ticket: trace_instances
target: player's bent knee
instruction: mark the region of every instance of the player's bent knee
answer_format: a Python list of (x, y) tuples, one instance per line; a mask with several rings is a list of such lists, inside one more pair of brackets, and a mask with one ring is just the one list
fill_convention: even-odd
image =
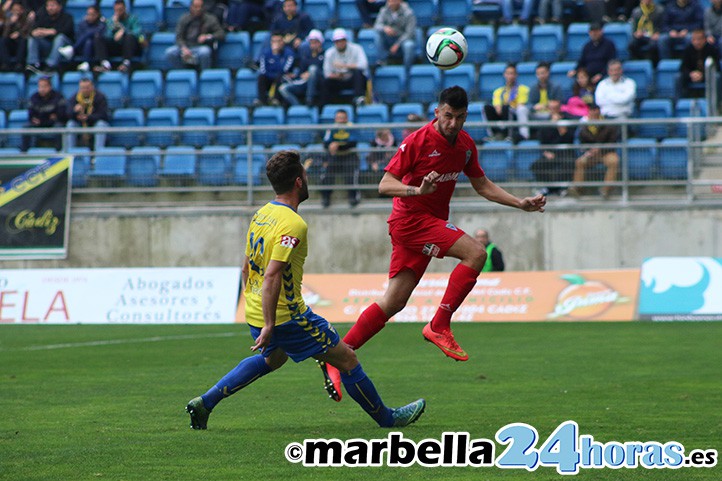
[(284, 352), (282, 350), (276, 349), (269, 356), (264, 359), (269, 368), (273, 370), (277, 370), (285, 364), (288, 359), (288, 355)]

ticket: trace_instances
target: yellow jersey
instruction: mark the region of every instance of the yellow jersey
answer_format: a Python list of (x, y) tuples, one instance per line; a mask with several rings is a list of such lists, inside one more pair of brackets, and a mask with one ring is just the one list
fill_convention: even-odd
[(244, 291), (246, 320), (251, 326), (264, 327), (262, 307), (262, 291), (265, 271), (270, 262), (274, 260), (288, 263), (282, 275), (282, 286), (276, 311), (276, 326), (303, 315), (307, 309), (301, 294), (303, 268), (307, 254), (307, 225), (300, 215), (289, 206), (273, 200), (254, 213), (247, 235), (245, 253), (249, 260), (249, 275)]

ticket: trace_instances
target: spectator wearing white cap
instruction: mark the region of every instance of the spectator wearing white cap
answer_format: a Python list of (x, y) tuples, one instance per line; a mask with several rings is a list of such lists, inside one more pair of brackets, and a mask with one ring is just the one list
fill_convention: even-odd
[(290, 80), (279, 87), (279, 93), (288, 105), (297, 105), (302, 103), (303, 96), (307, 105), (312, 105), (318, 102), (319, 73), (323, 67), (324, 57), (323, 44), (324, 38), (322, 33), (317, 29), (312, 29), (304, 41), (300, 46), (293, 71), (286, 77)]
[(332, 34), (333, 47), (329, 48), (325, 53), (323, 67), (323, 73), (324, 77), (322, 95), (322, 103), (328, 103), (335, 98), (343, 97), (342, 93), (343, 89), (352, 89), (355, 104), (363, 103), (368, 73), (368, 59), (362, 47), (355, 43), (349, 42), (346, 31), (342, 28), (335, 28)]

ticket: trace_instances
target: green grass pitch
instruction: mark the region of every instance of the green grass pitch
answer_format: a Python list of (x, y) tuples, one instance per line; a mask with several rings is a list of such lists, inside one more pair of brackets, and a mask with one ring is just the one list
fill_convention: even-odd
[[(0, 326), (0, 480), (344, 480), (562, 480), (554, 468), (542, 467), (533, 472), (486, 467), (424, 468), (311, 468), (285, 461), (284, 447), (307, 438), (378, 439), (387, 437), (348, 396), (339, 404), (329, 400), (322, 389), (320, 372), (314, 362), (291, 363), (222, 402), (211, 415), (208, 431), (191, 431), (184, 407), (188, 400), (204, 391), (249, 353), (251, 342), (246, 325), (215, 325), (211, 326)], [(536, 427), (543, 441), (562, 421), (573, 420), (597, 441), (679, 441), (687, 449), (722, 449), (722, 323), (635, 323), (454, 324), (457, 339), (470, 355), (470, 362), (458, 363), (445, 358), (438, 349), (422, 340), (420, 324), (391, 324), (357, 353), (387, 405), (396, 406), (424, 396), (429, 404), (419, 422), (402, 430), (409, 440), (440, 439), (442, 432), (467, 431), (474, 438), (494, 439), (496, 431), (509, 423), (524, 422)], [(569, 480), (722, 480), (722, 465), (709, 469), (583, 469)], [(504, 449), (497, 443), (497, 456)]]

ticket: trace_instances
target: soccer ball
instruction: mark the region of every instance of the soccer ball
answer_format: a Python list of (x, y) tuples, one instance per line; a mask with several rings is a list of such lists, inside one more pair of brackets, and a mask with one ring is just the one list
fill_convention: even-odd
[(430, 35), (426, 44), (426, 55), (429, 62), (441, 69), (446, 70), (453, 69), (462, 63), (466, 56), (468, 50), (467, 39), (458, 31), (451, 28), (442, 28)]

